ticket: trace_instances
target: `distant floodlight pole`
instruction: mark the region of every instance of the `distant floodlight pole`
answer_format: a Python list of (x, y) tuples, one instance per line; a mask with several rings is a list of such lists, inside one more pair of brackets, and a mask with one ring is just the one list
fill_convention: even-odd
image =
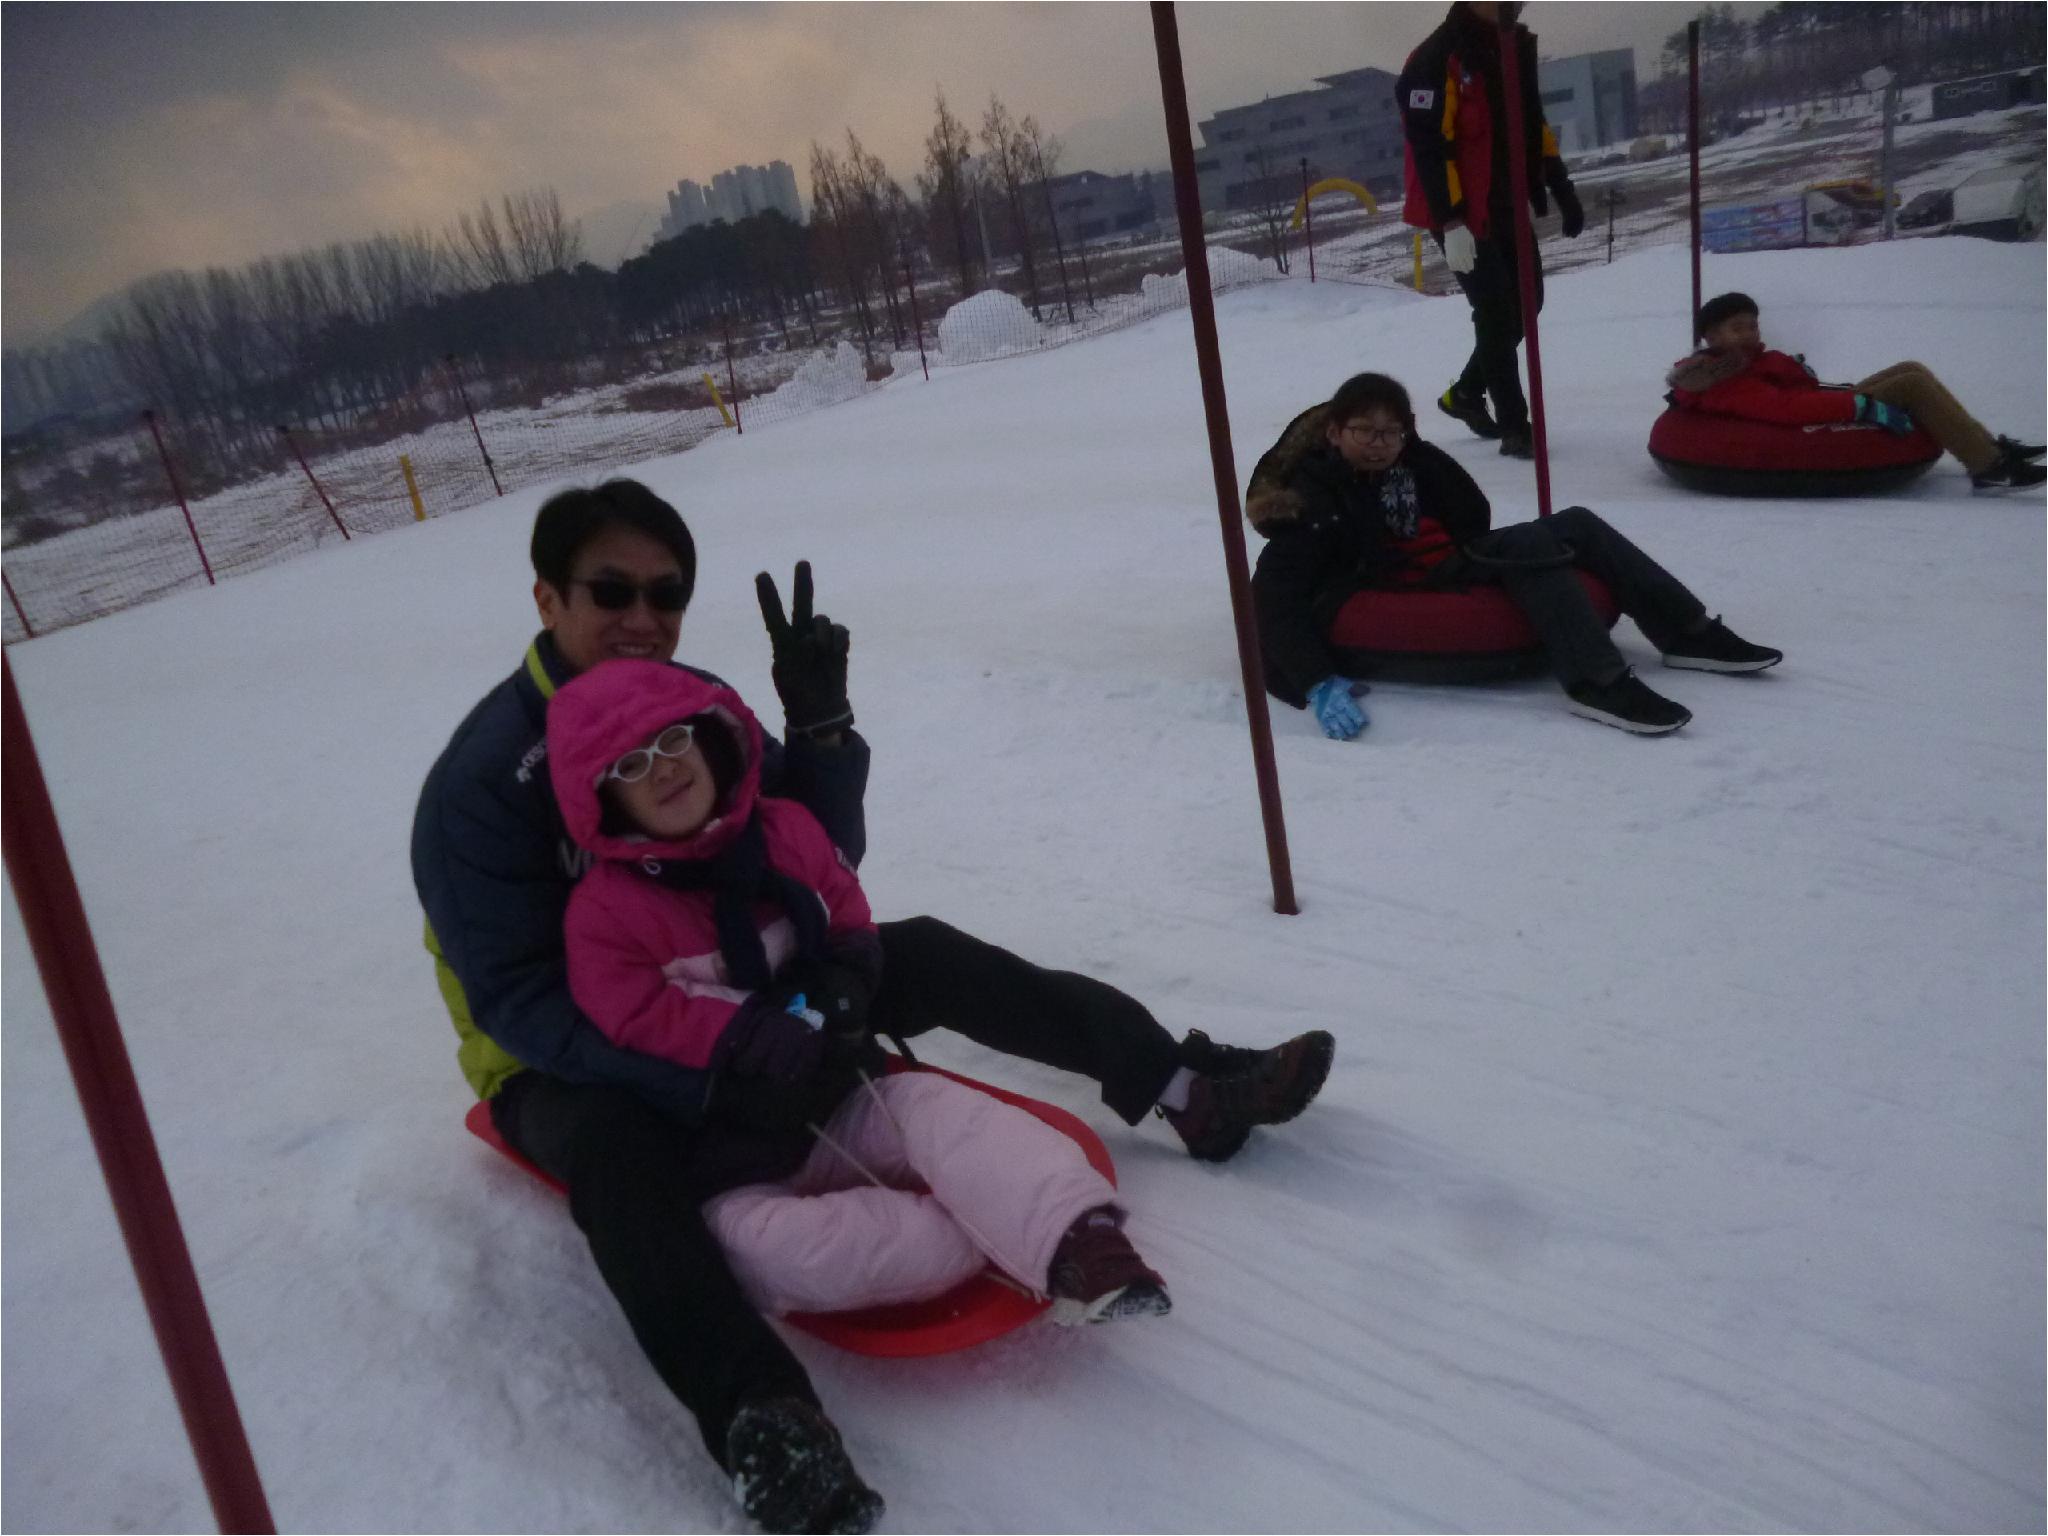
[(1257, 633), (1255, 627), (1212, 294), (1203, 231), (1175, 9), (1172, 0), (1153, 0), (1151, 11), (1174, 182), (1175, 197), (1236, 637), (1267, 847), (1275, 911), (1285, 915), (1297, 914)]
[(0, 783), (0, 841), (23, 924), (179, 1410), (220, 1530), (272, 1533), (275, 1529), (106, 984), (9, 662), (0, 658), (0, 747), (8, 768)]
[(1519, 271), (1519, 287), (1529, 375), (1529, 391), (1539, 518), (1551, 515), (1546, 416), (1542, 383), (1538, 319), (1537, 256), (1530, 215), (1527, 156), (1528, 126), (1524, 115), (1518, 26), (1503, 7), (1499, 36), (1508, 136), (1508, 159), (1513, 202), (1512, 229)]
[(1687, 321), (1689, 330), (1703, 302), (1701, 267), (1702, 232), (1700, 152), (1701, 147), (1700, 67), (1699, 50), (1700, 24), (1696, 18), (1687, 25), (1689, 100), (1688, 108), (1690, 243), (1692, 309)]

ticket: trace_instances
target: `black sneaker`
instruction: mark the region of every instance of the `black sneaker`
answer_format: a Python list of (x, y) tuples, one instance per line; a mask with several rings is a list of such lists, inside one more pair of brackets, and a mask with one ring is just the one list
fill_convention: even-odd
[(1973, 490), (1988, 490), (2029, 487), (2041, 484), (2048, 476), (2048, 469), (2038, 463), (2031, 462), (2013, 449), (2007, 449), (1989, 468), (1971, 476)]
[(1526, 427), (1509, 427), (1501, 429), (1499, 451), (1504, 456), (1527, 460), (1533, 459), (1535, 455), (1532, 430)]
[(1464, 424), (1479, 437), (1489, 440), (1501, 437), (1501, 429), (1490, 413), (1483, 397), (1464, 394), (1454, 384), (1438, 397), (1437, 403), (1441, 411)]
[(1181, 1043), (1182, 1060), (1195, 1074), (1184, 1110), (1158, 1109), (1199, 1161), (1225, 1161), (1243, 1148), (1254, 1126), (1286, 1123), (1302, 1112), (1324, 1085), (1334, 1058), (1335, 1040), (1328, 1031), (1312, 1030), (1266, 1050), (1219, 1045), (1195, 1029)]
[(2021, 461), (2041, 459), (2048, 451), (2048, 445), (2025, 444), (2002, 434), (1996, 437), (1996, 445), (2007, 458)]
[(748, 1404), (740, 1409), (729, 1430), (727, 1458), (736, 1497), (746, 1515), (767, 1531), (782, 1533), (864, 1533), (873, 1530), (884, 1512), (884, 1499), (862, 1481), (849, 1460), (837, 1430), (816, 1406), (800, 1399), (784, 1398)]
[(1663, 662), (1666, 667), (1730, 673), (1762, 671), (1783, 661), (1782, 651), (1755, 645), (1741, 639), (1716, 616), (1699, 633), (1682, 637), (1672, 648), (1663, 652)]
[(1620, 677), (1606, 684), (1579, 684), (1567, 689), (1573, 713), (1635, 734), (1658, 735), (1676, 731), (1691, 720), (1690, 711), (1646, 687), (1629, 668)]
[(1053, 1299), (1052, 1320), (1058, 1326), (1077, 1326), (1136, 1316), (1164, 1316), (1172, 1310), (1164, 1280), (1145, 1264), (1123, 1232), (1119, 1215), (1107, 1206), (1081, 1215), (1062, 1238), (1049, 1267), (1048, 1292)]

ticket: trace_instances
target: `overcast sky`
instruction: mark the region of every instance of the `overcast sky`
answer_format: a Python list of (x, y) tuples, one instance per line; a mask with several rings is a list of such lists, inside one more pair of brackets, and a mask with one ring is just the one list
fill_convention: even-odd
[[(572, 216), (612, 211), (592, 229), (621, 228), (617, 204), (642, 203), (658, 218), (666, 189), (743, 162), (790, 161), (808, 195), (807, 144), (855, 129), (907, 188), (920, 164), (936, 85), (973, 121), (994, 91), (1067, 143), (1065, 168), (1118, 171), (1167, 161), (1148, 8), (1141, 4), (8, 4), (0, 5), (0, 319), (8, 344), (33, 341), (103, 295), (155, 270), (223, 265), (413, 224), (437, 230), (481, 198), (532, 186), (553, 186)], [(1393, 69), (1444, 12), (1442, 4), (1211, 4), (1182, 4), (1179, 14), (1191, 105), (1198, 116), (1366, 64)], [(1694, 12), (1691, 5), (1555, 1), (1528, 10), (1546, 55), (1634, 45), (1639, 76), (1652, 76), (1662, 39)]]

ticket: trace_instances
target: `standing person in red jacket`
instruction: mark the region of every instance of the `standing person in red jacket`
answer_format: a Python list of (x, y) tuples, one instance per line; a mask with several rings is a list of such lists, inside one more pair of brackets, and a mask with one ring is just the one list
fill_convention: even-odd
[(1802, 357), (1768, 349), (1761, 336), (1759, 307), (1747, 294), (1730, 291), (1705, 302), (1696, 316), (1695, 335), (1701, 346), (1674, 366), (1667, 378), (1673, 405), (1710, 414), (1794, 426), (1865, 422), (1904, 436), (1919, 424), (1970, 471), (1973, 489), (1985, 490), (2039, 485), (2048, 474), (2038, 462), (2048, 447), (1990, 433), (1966, 410), (1931, 371), (1918, 362), (1895, 363), (1852, 385), (1821, 383)]
[[(1395, 86), (1406, 138), (1404, 221), (1433, 235), (1472, 307), (1475, 346), (1459, 377), (1438, 397), (1438, 407), (1484, 438), (1498, 438), (1503, 455), (1533, 458), (1529, 410), (1520, 381), (1517, 351), (1524, 334), (1516, 248), (1508, 124), (1499, 40), (1501, 23), (1519, 12), (1519, 4), (1461, 0), (1409, 58)], [(1559, 206), (1564, 236), (1574, 238), (1584, 230), (1584, 214), (1541, 108), (1534, 33), (1517, 23), (1528, 195), (1534, 214), (1547, 213), (1546, 187)], [(1543, 297), (1541, 263), (1533, 248), (1535, 302), (1540, 312)]]

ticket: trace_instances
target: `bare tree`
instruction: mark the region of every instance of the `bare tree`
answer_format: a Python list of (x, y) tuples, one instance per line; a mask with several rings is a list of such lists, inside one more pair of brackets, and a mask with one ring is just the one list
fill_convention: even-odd
[(967, 126), (951, 113), (941, 88), (936, 93), (934, 126), (926, 141), (925, 169), (915, 178), (927, 215), (928, 237), (936, 254), (940, 254), (955, 269), (963, 299), (973, 290), (973, 264), (967, 229), (966, 204), (973, 191), (972, 136)]
[(1290, 184), (1282, 172), (1276, 171), (1267, 147), (1261, 144), (1251, 152), (1247, 160), (1257, 177), (1255, 184), (1257, 203), (1269, 237), (1270, 249), (1278, 271), (1284, 274), (1289, 270), (1282, 209), (1292, 204), (1283, 200)]
[(480, 203), (476, 216), (461, 212), (449, 243), (463, 261), (462, 274), (467, 284), (483, 288), (515, 282), (517, 274), (514, 257), (489, 200)]
[(991, 95), (990, 105), (984, 116), (980, 136), (987, 155), (986, 166), (1002, 194), (1021, 254), (1022, 268), (1034, 317), (1042, 319), (1040, 294), (1036, 270), (1034, 233), (1023, 193), (1030, 174), (1029, 149), (1020, 136), (1019, 128), (998, 96)]
[(1043, 135), (1033, 116), (1027, 114), (1019, 125), (1019, 136), (1028, 155), (1030, 167), (1037, 183), (1059, 270), (1063, 297), (1070, 324), (1074, 322), (1075, 315), (1064, 252), (1049, 184), (1050, 179), (1056, 171), (1062, 148), (1057, 138)]
[(565, 220), (558, 195), (552, 187), (505, 195), (502, 199), (506, 237), (520, 277), (529, 282), (549, 272), (569, 270), (583, 258), (580, 224)]

